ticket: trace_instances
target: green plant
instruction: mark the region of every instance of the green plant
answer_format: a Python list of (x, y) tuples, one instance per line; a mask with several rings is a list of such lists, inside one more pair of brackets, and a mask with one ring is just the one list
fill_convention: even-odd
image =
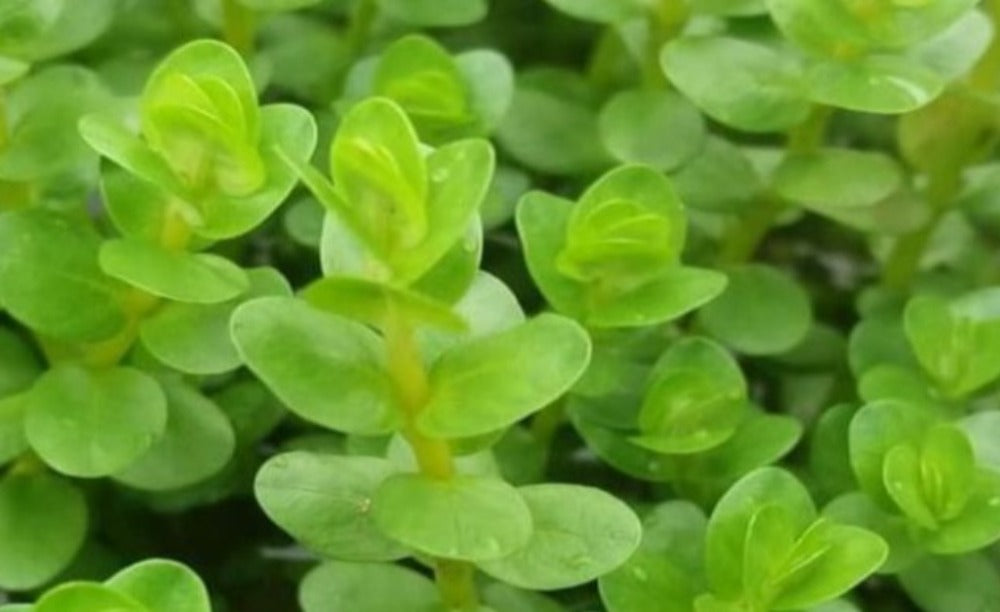
[(559, 612), (982, 611), (1000, 609), (1000, 302), (998, 298), (1000, 1), (988, 0), (5, 0), (0, 3), (0, 610), (222, 610)]

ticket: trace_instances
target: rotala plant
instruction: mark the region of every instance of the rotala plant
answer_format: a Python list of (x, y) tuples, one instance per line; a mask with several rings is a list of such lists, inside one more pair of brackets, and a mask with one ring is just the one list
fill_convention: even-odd
[[(329, 148), (331, 181), (310, 166), (297, 165), (300, 174), (329, 212), (324, 230), (324, 277), (305, 288), (297, 298), (259, 298), (237, 308), (232, 320), (232, 334), (246, 363), (300, 417), (354, 437), (384, 436), (385, 458), (350, 452), (343, 456), (301, 451), (278, 454), (262, 466), (255, 483), (256, 498), (269, 516), (308, 547), (337, 561), (314, 569), (304, 580), (299, 599), (306, 610), (324, 610), (340, 591), (358, 592), (363, 606), (378, 607), (388, 593), (361, 594), (368, 584), (406, 582), (407, 590), (396, 592), (391, 604), (414, 610), (442, 605), (451, 610), (479, 610), (476, 569), (499, 581), (528, 589), (560, 589), (587, 582), (623, 563), (639, 544), (640, 522), (626, 505), (596, 488), (553, 483), (513, 487), (490, 460), (489, 449), (519, 420), (545, 407), (572, 386), (587, 366), (591, 348), (585, 329), (566, 317), (547, 313), (526, 319), (515, 298), (499, 279), (479, 271), (478, 209), (494, 171), (493, 151), (483, 139), (459, 140), (425, 151), (403, 109), (386, 98), (372, 97), (354, 106), (345, 116)], [(433, 568), (437, 591), (424, 577), (387, 562), (418, 555)]]
[(1000, 612), (1000, 165), (1000, 0), (0, 0), (0, 611), (9, 612), (906, 612)]

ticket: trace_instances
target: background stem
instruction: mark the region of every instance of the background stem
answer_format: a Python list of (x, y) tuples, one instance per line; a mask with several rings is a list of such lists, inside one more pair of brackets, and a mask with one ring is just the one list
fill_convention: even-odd
[(238, 51), (244, 58), (248, 59), (253, 55), (255, 36), (255, 16), (252, 10), (242, 4), (237, 0), (222, 0), (223, 18), (223, 36), (226, 42)]

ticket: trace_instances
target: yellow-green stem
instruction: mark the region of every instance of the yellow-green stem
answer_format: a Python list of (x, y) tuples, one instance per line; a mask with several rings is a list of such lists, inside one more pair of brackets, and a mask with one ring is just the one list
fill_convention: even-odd
[(351, 16), (347, 32), (345, 36), (348, 48), (353, 57), (357, 57), (363, 52), (366, 45), (377, 14), (377, 6), (375, 0), (358, 0)]
[(3, 88), (0, 86), (0, 151), (3, 151), (9, 139), (9, 130), (6, 103), (6, 94)]
[[(81, 347), (81, 356), (85, 364), (94, 367), (107, 367), (117, 364), (133, 345), (138, 335), (140, 326), (144, 318), (159, 306), (161, 299), (138, 288), (130, 288), (122, 298), (122, 308), (125, 314), (126, 322), (122, 329), (111, 338)], [(183, 250), (189, 242), (192, 235), (190, 226), (185, 222), (177, 206), (168, 206), (162, 221), (159, 244), (169, 250), (174, 251)]]
[[(444, 440), (429, 437), (420, 432), (416, 422), (427, 405), (430, 393), (427, 371), (417, 344), (412, 323), (403, 312), (395, 311), (390, 314), (384, 331), (388, 370), (404, 420), (403, 434), (413, 450), (420, 472), (429, 478), (448, 480), (455, 475), (454, 460), (448, 443)], [(470, 563), (449, 559), (435, 559), (435, 578), (441, 596), (447, 610), (470, 611), (477, 610), (478, 602), (474, 584), (474, 568)]]
[(256, 32), (255, 16), (252, 10), (244, 5), (238, 0), (222, 0), (223, 24), (223, 34), (225, 41), (238, 51), (243, 57), (248, 59), (253, 55)]

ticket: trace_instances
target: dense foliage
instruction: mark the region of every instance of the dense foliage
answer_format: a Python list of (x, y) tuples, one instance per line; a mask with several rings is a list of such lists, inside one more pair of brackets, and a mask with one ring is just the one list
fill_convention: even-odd
[(0, 609), (4, 612), (176, 612), (304, 610), (308, 612), (845, 612), (858, 611), (986, 612), (1000, 609), (1000, 187), (1000, 1), (963, 0), (0, 0)]

